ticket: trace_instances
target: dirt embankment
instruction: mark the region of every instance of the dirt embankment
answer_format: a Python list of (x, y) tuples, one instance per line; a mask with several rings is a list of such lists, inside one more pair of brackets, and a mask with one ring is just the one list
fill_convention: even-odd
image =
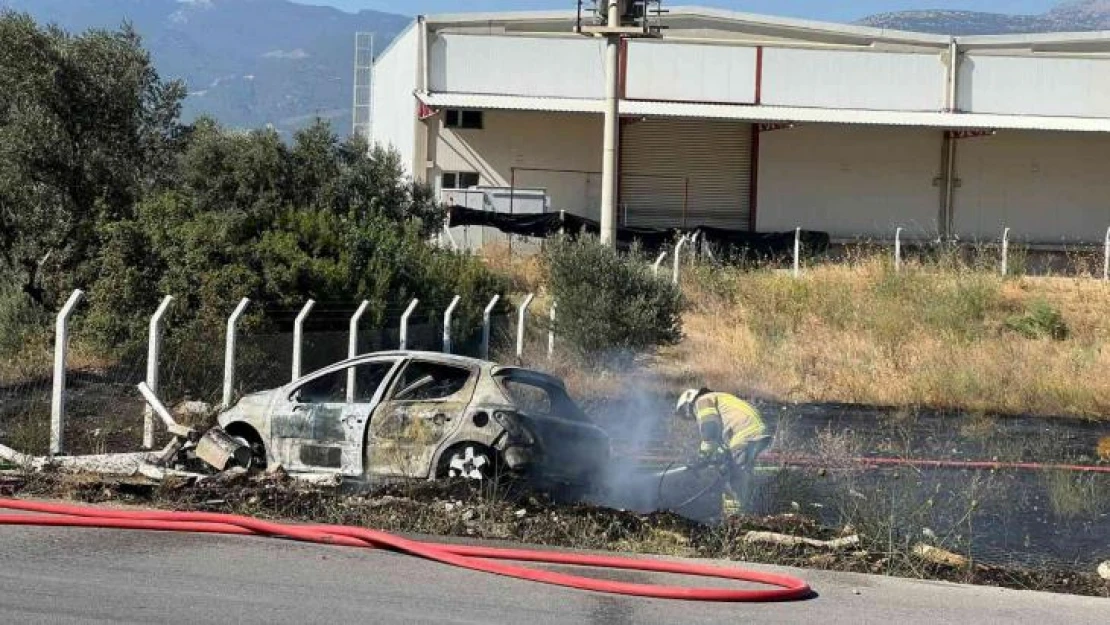
[[(931, 579), (1014, 588), (1110, 597), (1110, 586), (1096, 575), (1062, 571), (989, 567), (968, 563), (946, 564), (926, 561), (909, 553), (890, 553), (886, 543), (859, 534), (852, 528), (832, 529), (803, 516), (737, 517), (719, 525), (701, 525), (667, 513), (645, 515), (578, 504), (562, 504), (520, 487), (481, 488), (465, 483), (428, 483), (396, 485), (370, 490), (308, 486), (280, 475), (229, 480), (175, 481), (153, 484), (138, 480), (109, 480), (93, 477), (49, 474), (8, 477), (0, 481), (0, 494), (27, 497), (59, 497), (90, 503), (123, 503), (179, 510), (233, 513), (273, 519), (362, 526), (396, 532), (502, 540), (568, 548), (749, 561), (823, 569)], [(798, 544), (775, 544), (750, 540), (752, 532), (767, 532), (843, 544), (835, 548)], [(836, 541), (850, 535), (859, 535), (859, 541)]]

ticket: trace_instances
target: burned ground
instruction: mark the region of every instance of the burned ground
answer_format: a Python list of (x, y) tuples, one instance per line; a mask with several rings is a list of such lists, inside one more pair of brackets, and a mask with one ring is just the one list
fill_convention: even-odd
[[(891, 550), (888, 536), (872, 537), (851, 528), (832, 528), (805, 516), (792, 514), (763, 517), (736, 517), (721, 525), (698, 524), (669, 513), (641, 514), (579, 504), (560, 503), (524, 487), (508, 484), (479, 486), (459, 481), (400, 483), (375, 488), (310, 486), (278, 473), (267, 476), (168, 480), (158, 484), (140, 479), (118, 479), (45, 473), (28, 475), (10, 474), (0, 480), (0, 492), (26, 497), (66, 498), (89, 503), (131, 504), (178, 510), (232, 513), (282, 520), (363, 526), (394, 532), (512, 541), (545, 546), (759, 562), (842, 571), (900, 576), (1110, 598), (1110, 585), (1095, 574), (1045, 568), (1032, 569), (977, 565), (953, 566), (927, 562), (905, 550)], [(758, 543), (747, 540), (750, 532), (771, 532), (823, 541), (858, 534), (860, 543), (838, 549)]]

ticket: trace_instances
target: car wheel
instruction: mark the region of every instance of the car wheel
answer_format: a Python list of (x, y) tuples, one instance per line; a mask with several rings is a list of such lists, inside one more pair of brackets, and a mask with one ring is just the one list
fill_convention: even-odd
[(450, 451), (445, 463), (446, 475), (451, 478), (459, 478), (477, 481), (489, 480), (494, 474), (494, 461), (488, 449), (478, 445), (466, 445), (454, 449)]

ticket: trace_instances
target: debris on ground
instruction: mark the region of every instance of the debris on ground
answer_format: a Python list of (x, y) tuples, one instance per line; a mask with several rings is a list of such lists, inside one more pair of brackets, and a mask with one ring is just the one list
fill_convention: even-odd
[(1110, 582), (1110, 559), (1100, 565), (1098, 568), (1098, 573), (1101, 578)]
[(911, 553), (916, 557), (925, 562), (942, 566), (954, 568), (967, 568), (970, 564), (970, 560), (965, 556), (923, 543), (919, 543), (913, 547)]
[[(53, 469), (74, 473), (87, 473), (110, 477), (144, 477), (158, 482), (171, 477), (201, 477), (214, 471), (220, 473), (233, 469), (242, 469), (244, 473), (252, 467), (253, 453), (249, 446), (233, 438), (217, 427), (207, 429), (203, 434), (193, 427), (182, 425), (143, 383), (140, 390), (155, 414), (162, 422), (172, 439), (163, 449), (150, 452), (117, 453), (77, 456), (31, 456), (0, 444), (0, 462), (8, 463), (25, 471), (41, 472)], [(211, 407), (201, 402), (184, 402), (175, 409), (175, 414), (184, 417), (196, 417), (211, 411)]]
[[(855, 528), (828, 528), (809, 517), (793, 514), (759, 517), (736, 516), (716, 525), (699, 524), (670, 513), (641, 514), (581, 504), (562, 504), (523, 485), (481, 485), (459, 480), (402, 482), (373, 485), (322, 486), (299, 480), (281, 470), (255, 474), (235, 469), (216, 476), (169, 476), (157, 482), (140, 476), (115, 478), (49, 471), (38, 473), (12, 472), (1, 482), (5, 491), (23, 496), (67, 498), (88, 503), (116, 502), (178, 510), (232, 513), (278, 520), (365, 526), (392, 532), (503, 540), (556, 547), (744, 561), (849, 572), (910, 577), (1020, 589), (1027, 589), (1110, 598), (1110, 585), (1092, 571), (1029, 569), (1019, 567), (959, 566), (931, 562), (914, 555), (908, 543), (905, 552), (891, 551), (888, 535), (873, 539)], [(768, 542), (744, 540), (754, 532), (789, 537)], [(843, 548), (831, 549), (820, 545), (848, 538)]]
[(252, 452), (249, 446), (225, 433), (221, 428), (213, 427), (204, 434), (196, 445), (194, 452), (195, 456), (218, 471), (223, 471), (233, 468), (249, 469), (251, 465)]
[(819, 540), (802, 537), (771, 532), (761, 532), (753, 531), (747, 533), (743, 539), (746, 543), (753, 544), (759, 543), (776, 545), (791, 546), (803, 545), (820, 549), (839, 550), (860, 545), (860, 537), (856, 535), (830, 540)]

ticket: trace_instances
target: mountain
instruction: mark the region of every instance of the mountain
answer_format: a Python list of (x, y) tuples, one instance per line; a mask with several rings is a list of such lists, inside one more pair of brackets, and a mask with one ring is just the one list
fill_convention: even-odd
[(379, 53), (411, 21), (409, 17), (372, 11), (351, 14), (330, 7), (308, 6), (284, 0), (0, 0), (0, 7), (29, 13), (41, 22), (51, 22), (71, 31), (118, 26), (128, 20), (138, 29), (163, 78), (180, 78), (186, 81), (190, 94), (184, 106), (187, 120), (208, 113), (229, 127), (254, 128), (270, 124), (286, 135), (318, 115), (331, 120), (336, 131), (345, 136), (350, 130), (354, 63), (354, 37), (356, 32), (374, 32)]
[(1060, 4), (1046, 13), (1038, 15), (1014, 15), (980, 12), (941, 10), (921, 10), (878, 14), (862, 19), (861, 24), (881, 28), (952, 35), (979, 35), (1056, 32), (1077, 32), (1110, 30), (1110, 0), (1080, 0)]

